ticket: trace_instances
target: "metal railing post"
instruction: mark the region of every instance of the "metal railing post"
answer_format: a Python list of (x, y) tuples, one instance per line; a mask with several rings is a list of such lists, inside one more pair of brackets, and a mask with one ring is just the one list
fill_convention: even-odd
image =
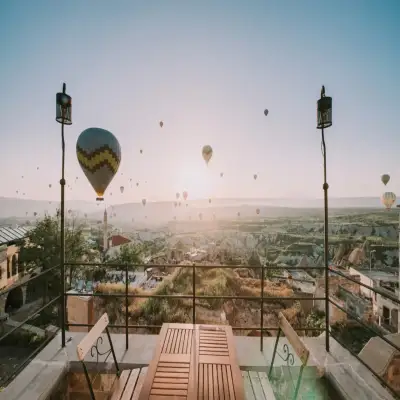
[(264, 319), (263, 315), (264, 307), (264, 264), (262, 264), (261, 273), (261, 310), (260, 323), (261, 327), (260, 344), (260, 351), (263, 352), (263, 325)]
[(126, 345), (126, 349), (127, 351), (129, 346), (128, 335), (128, 327), (129, 323), (128, 318), (128, 310), (129, 306), (128, 299), (128, 264), (126, 264), (125, 269), (125, 315), (125, 333)]
[(195, 324), (196, 322), (196, 312), (195, 308), (196, 306), (195, 302), (196, 298), (196, 278), (195, 273), (196, 269), (195, 264), (193, 264), (192, 273), (192, 284), (193, 288), (192, 303), (192, 323)]

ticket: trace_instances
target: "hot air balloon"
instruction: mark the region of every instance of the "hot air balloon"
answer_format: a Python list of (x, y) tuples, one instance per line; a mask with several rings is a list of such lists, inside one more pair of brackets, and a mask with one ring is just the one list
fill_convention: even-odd
[(210, 204), (212, 200), (211, 199), (210, 197), (208, 201), (209, 201), (209, 202)]
[(35, 212), (32, 214), (36, 217), (37, 216), (37, 212)]
[(86, 214), (85, 212), (84, 217), (87, 218), (87, 213)]
[(124, 186), (121, 186), (120, 189), (121, 193), (125, 192), (124, 191)]
[(385, 192), (382, 196), (381, 200), (383, 204), (386, 208), (388, 210), (390, 210), (396, 200), (396, 195), (392, 192)]
[(140, 150), (140, 154), (143, 154), (143, 150), (141, 148)]
[(162, 129), (163, 126), (163, 121), (160, 121), (159, 124)]
[(175, 200), (174, 205), (176, 208), (178, 204)]
[(188, 192), (186, 191), (183, 192), (183, 197), (185, 201), (187, 200), (188, 196)]
[(254, 180), (256, 180), (258, 176), (259, 175), (255, 174), (253, 176)]
[(240, 215), (240, 212), (237, 212), (237, 216), (240, 217), (241, 213)]
[(381, 180), (384, 185), (388, 185), (386, 184), (388, 183), (390, 179), (390, 175), (386, 174), (384, 174), (381, 176)]
[(98, 196), (97, 200), (102, 200), (105, 192), (108, 186), (117, 172), (121, 161), (121, 150), (119, 142), (111, 132), (100, 128), (90, 128), (83, 131), (80, 135), (77, 142), (76, 150), (79, 163), (82, 169)]
[(178, 191), (176, 194), (176, 199), (179, 199), (180, 195), (180, 194)]
[(144, 197), (142, 200), (142, 205), (145, 206), (147, 201), (146, 200)]
[(68, 214), (71, 214), (72, 212), (72, 210), (70, 208), (68, 211)]
[(180, 207), (181, 206), (181, 202), (178, 202), (178, 206)]
[(209, 145), (204, 145), (202, 149), (202, 154), (203, 158), (206, 162), (208, 164), (213, 154), (213, 150), (211, 146)]
[(18, 190), (16, 190), (16, 194), (18, 194)]
[(223, 177), (224, 173), (222, 171), (220, 174), (221, 179)]
[(49, 188), (53, 187), (52, 186), (52, 184), (49, 184)]
[(37, 170), (39, 170), (39, 167), (37, 167)]
[(264, 115), (267, 116), (269, 112), (268, 109), (265, 109), (264, 111)]
[(22, 180), (24, 177), (25, 176), (21, 176)]
[(199, 219), (202, 220), (203, 216), (203, 214), (201, 213), (199, 213)]
[(256, 210), (256, 214), (259, 215), (260, 214), (260, 210), (258, 207)]
[(136, 184), (137, 188), (139, 186), (139, 182), (137, 182)]

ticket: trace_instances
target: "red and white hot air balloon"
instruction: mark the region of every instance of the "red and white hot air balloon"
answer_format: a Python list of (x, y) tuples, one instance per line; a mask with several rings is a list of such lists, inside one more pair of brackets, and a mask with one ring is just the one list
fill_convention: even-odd
[(183, 191), (183, 197), (185, 201), (187, 200), (188, 196), (188, 192), (187, 191)]

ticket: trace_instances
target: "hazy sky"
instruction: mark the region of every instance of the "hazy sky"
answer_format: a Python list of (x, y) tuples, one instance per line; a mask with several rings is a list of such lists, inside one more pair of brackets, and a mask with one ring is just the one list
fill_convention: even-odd
[[(89, 127), (100, 127), (114, 132), (122, 147), (122, 161), (119, 172), (106, 193), (107, 202), (131, 202), (146, 197), (150, 200), (173, 200), (177, 191), (188, 190), (190, 197), (322, 197), (322, 157), (320, 147), (320, 131), (316, 130), (316, 103), (323, 83), (333, 100), (333, 126), (327, 130), (328, 179), (331, 196), (380, 196), (384, 188), (380, 181), (381, 173), (391, 173), (392, 179), (387, 188), (396, 192), (400, 186), (399, 134), (400, 50), (400, 1), (337, 0), (333, 1), (241, 0), (81, 1), (0, 1), (0, 130), (2, 149), (0, 160), (1, 196), (19, 196), (25, 191), (25, 198), (58, 200), (61, 154), (60, 124), (55, 122), (55, 95), (65, 81), (73, 102), (73, 125), (66, 128), (67, 152), (66, 175), (73, 189), (67, 191), (68, 199), (95, 200), (95, 195), (76, 161), (75, 146), (80, 132)], [(207, 168), (201, 156), (203, 144), (213, 145), (215, 155)], [(130, 178), (141, 186), (128, 187)], [(120, 185), (126, 186), (125, 194), (119, 195)], [(258, 181), (253, 180), (253, 173), (259, 173)], [(165, 121), (162, 130), (158, 125), (160, 120)], [(266, 118), (263, 113), (266, 107), (270, 111)]]

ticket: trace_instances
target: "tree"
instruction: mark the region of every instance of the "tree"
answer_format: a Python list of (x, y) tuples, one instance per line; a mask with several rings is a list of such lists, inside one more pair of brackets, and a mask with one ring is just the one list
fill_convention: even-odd
[(135, 265), (142, 263), (142, 256), (141, 258), (142, 251), (139, 247), (133, 244), (124, 244), (126, 245), (121, 245), (119, 253), (112, 256), (106, 256), (105, 263), (110, 264), (129, 264), (129, 270), (132, 271), (136, 269)]
[[(19, 261), (23, 269), (34, 268), (39, 268), (41, 271), (49, 269), (60, 264), (61, 243), (60, 238), (60, 222), (57, 213), (56, 217), (47, 216), (42, 220), (38, 221), (32, 230), (29, 231), (27, 238), (19, 243)], [(89, 261), (94, 258), (83, 235), (82, 227), (73, 225), (71, 226), (67, 224), (65, 228), (65, 261), (74, 263), (81, 261)], [(68, 276), (70, 283), (82, 269), (75, 266), (69, 266), (69, 272)], [(56, 269), (56, 273), (51, 275), (54, 277), (51, 285), (56, 291), (58, 288), (59, 276), (60, 270)]]

